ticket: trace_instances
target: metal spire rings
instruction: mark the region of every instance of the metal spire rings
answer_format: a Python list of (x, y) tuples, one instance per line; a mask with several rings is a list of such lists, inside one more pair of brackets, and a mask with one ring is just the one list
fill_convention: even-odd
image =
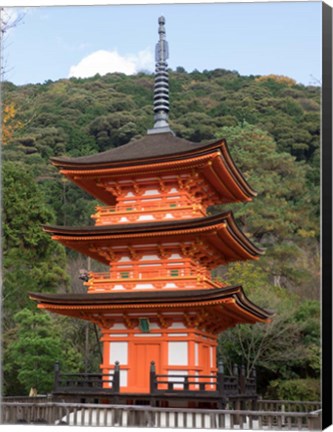
[(156, 67), (155, 72), (154, 99), (154, 128), (148, 130), (148, 134), (170, 132), (172, 132), (168, 124), (169, 102), (169, 84), (167, 66), (167, 60), (169, 56), (168, 43), (165, 39), (166, 35), (165, 28), (165, 18), (162, 16), (158, 19), (159, 27), (158, 31), (159, 35), (159, 41), (156, 45), (155, 54)]

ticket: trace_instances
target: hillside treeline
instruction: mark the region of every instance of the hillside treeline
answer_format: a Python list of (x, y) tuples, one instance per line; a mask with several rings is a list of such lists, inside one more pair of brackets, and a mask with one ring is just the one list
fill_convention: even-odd
[[(267, 252), (259, 261), (234, 264), (214, 270), (214, 276), (230, 284), (242, 284), (250, 300), (276, 313), (270, 325), (240, 325), (220, 335), (220, 353), (227, 371), (232, 371), (232, 363), (244, 364), (248, 373), (256, 366), (260, 392), (264, 397), (311, 400), (319, 399), (320, 351), (319, 257), (320, 137), (320, 87), (300, 85), (290, 78), (279, 76), (242, 76), (236, 72), (221, 69), (189, 73), (180, 67), (169, 73), (171, 97), (170, 126), (179, 137), (198, 142), (226, 138), (232, 157), (258, 195), (252, 202), (223, 206), (223, 210), (231, 208), (244, 232)], [(33, 85), (17, 86), (9, 82), (3, 83), (3, 254), (4, 280), (3, 298), (4, 366), (4, 394), (25, 394), (34, 386), (40, 393), (52, 391), (52, 364), (58, 359), (70, 371), (97, 371), (100, 360), (95, 328), (85, 323), (40, 312), (27, 296), (27, 292), (84, 292), (79, 270), (88, 266), (87, 259), (61, 247), (42, 232), (41, 224), (78, 225), (93, 224), (90, 216), (97, 202), (58, 174), (48, 161), (51, 156), (83, 156), (120, 146), (143, 135), (153, 124), (152, 104), (154, 76), (142, 73), (132, 76), (116, 73), (84, 79), (73, 78)], [(211, 213), (221, 211), (222, 207), (210, 208)], [(98, 269), (98, 263), (91, 263), (93, 269)]]

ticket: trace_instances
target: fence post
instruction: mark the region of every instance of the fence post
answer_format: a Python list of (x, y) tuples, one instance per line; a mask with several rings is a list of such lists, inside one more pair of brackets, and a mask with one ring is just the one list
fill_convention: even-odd
[(240, 394), (245, 394), (245, 366), (243, 365), (242, 364), (240, 368), (239, 381), (239, 390)]
[(156, 374), (155, 362), (153, 361), (151, 361), (150, 370), (150, 392), (151, 394), (155, 394), (157, 389)]
[(221, 358), (218, 362), (217, 380), (216, 385), (216, 389), (217, 391), (220, 396), (223, 396), (224, 388), (224, 368), (223, 363)]
[(119, 361), (116, 361), (115, 364), (113, 376), (112, 387), (112, 392), (115, 393), (119, 393), (120, 389), (120, 370)]
[(60, 373), (60, 365), (59, 361), (56, 361), (54, 365), (54, 391), (57, 391), (59, 389)]
[(252, 372), (252, 377), (254, 381), (255, 387), (255, 393), (257, 396), (257, 380), (256, 367), (253, 367)]
[(308, 427), (310, 431), (322, 430), (322, 410), (317, 410), (319, 411), (310, 412), (308, 418)]

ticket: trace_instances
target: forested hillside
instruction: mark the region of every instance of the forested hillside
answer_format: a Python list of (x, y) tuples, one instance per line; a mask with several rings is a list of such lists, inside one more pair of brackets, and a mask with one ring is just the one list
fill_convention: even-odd
[[(242, 284), (246, 293), (255, 303), (276, 313), (270, 325), (238, 326), (220, 335), (220, 353), (228, 370), (234, 362), (245, 364), (248, 373), (256, 366), (261, 392), (266, 397), (310, 400), (319, 399), (320, 351), (319, 257), (320, 139), (320, 87), (297, 85), (292, 79), (279, 76), (241, 76), (236, 71), (219, 70), (188, 73), (180, 67), (170, 73), (171, 106), (170, 126), (178, 136), (195, 142), (208, 141), (224, 137), (234, 160), (258, 195), (251, 203), (231, 205), (222, 210), (232, 208), (240, 226), (253, 241), (267, 250), (259, 261), (234, 264), (214, 271), (214, 275), (231, 284)], [(58, 358), (68, 370), (97, 370), (100, 359), (95, 329), (84, 323), (39, 312), (27, 296), (28, 291), (49, 292), (84, 291), (78, 269), (87, 267), (86, 258), (79, 256), (50, 240), (41, 230), (41, 224), (78, 225), (92, 224), (90, 216), (97, 202), (60, 176), (48, 161), (51, 156), (78, 156), (91, 154), (122, 145), (145, 134), (153, 124), (152, 102), (154, 79), (153, 75), (141, 73), (137, 75), (111, 74), (85, 79), (68, 79), (18, 87), (8, 82), (3, 83), (3, 250), (4, 274), (3, 304), (4, 310), (4, 394), (26, 394), (33, 385), (41, 393), (51, 391), (52, 363)], [(209, 209), (211, 213), (221, 211), (222, 207)]]

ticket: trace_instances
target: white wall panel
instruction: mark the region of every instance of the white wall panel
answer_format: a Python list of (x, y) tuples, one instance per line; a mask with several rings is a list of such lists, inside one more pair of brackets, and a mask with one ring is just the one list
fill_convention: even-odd
[(175, 365), (177, 366), (184, 365), (184, 366), (188, 364), (188, 343), (186, 342), (168, 342), (168, 364), (171, 365)]
[(181, 322), (173, 322), (171, 326), (170, 327), (170, 328), (179, 329), (183, 329), (187, 327)]
[(128, 371), (126, 370), (120, 370), (120, 386), (123, 387), (127, 386)]
[(110, 345), (110, 364), (114, 364), (116, 362), (114, 361), (119, 361), (120, 365), (129, 363), (128, 362), (128, 343), (126, 342), (111, 342)]
[(126, 326), (122, 323), (116, 323), (112, 326), (110, 327), (113, 329), (126, 329)]
[(198, 366), (199, 364), (199, 344), (197, 343), (196, 342), (194, 347), (195, 349), (194, 355), (195, 361), (195, 366)]

